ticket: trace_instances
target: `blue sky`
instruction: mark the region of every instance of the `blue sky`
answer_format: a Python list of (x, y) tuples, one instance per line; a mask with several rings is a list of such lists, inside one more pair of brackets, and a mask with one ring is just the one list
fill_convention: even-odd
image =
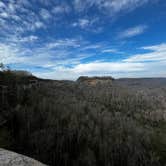
[(43, 78), (60, 79), (75, 79), (82, 75), (93, 76), (112, 76), (116, 78), (123, 77), (166, 77), (166, 0), (0, 0), (0, 61), (14, 69), (23, 70), (27, 70), (38, 76)]

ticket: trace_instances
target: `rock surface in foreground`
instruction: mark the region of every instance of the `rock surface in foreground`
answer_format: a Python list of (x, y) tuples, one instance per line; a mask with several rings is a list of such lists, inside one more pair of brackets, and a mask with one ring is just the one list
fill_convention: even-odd
[(2, 149), (0, 149), (0, 166), (47, 166), (35, 160), (25, 156), (12, 152)]

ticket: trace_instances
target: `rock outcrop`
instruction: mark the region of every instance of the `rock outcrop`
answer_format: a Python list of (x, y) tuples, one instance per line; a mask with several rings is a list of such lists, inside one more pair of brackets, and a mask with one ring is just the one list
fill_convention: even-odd
[(94, 86), (98, 84), (109, 83), (113, 83), (111, 82), (115, 79), (111, 77), (90, 77), (82, 76), (78, 78), (77, 81), (79, 83), (84, 83), (88, 85)]
[(9, 151), (8, 150), (0, 149), (0, 166), (47, 166), (35, 160), (25, 156)]

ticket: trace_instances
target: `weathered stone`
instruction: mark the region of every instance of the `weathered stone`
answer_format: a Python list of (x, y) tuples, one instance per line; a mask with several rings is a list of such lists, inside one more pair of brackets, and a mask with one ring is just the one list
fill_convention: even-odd
[(35, 160), (25, 156), (9, 151), (2, 149), (0, 149), (0, 166), (47, 166)]

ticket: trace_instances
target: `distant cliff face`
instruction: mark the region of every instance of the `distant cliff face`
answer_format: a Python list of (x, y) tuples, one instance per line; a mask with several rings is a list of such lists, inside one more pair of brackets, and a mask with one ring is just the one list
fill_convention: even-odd
[(0, 166), (47, 166), (37, 161), (25, 156), (12, 152), (2, 149), (0, 149)]
[(113, 82), (114, 78), (110, 77), (90, 77), (82, 76), (78, 78), (77, 81), (79, 83), (84, 83), (91, 86), (94, 86), (98, 84), (111, 83)]

